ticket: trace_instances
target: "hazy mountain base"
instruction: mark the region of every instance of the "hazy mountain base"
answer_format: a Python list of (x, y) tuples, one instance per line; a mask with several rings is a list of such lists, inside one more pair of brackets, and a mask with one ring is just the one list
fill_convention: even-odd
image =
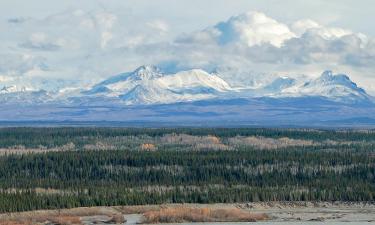
[(5, 126), (85, 126), (89, 125), (102, 126), (137, 126), (160, 127), (172, 126), (219, 127), (257, 126), (268, 127), (375, 127), (375, 107), (373, 103), (367, 102), (348, 104), (333, 102), (320, 97), (306, 97), (302, 98), (267, 98), (212, 100), (207, 100), (194, 102), (159, 105), (149, 105), (127, 106), (118, 102), (92, 103), (70, 105), (42, 104), (37, 106), (33, 105), (2, 105), (0, 113), (0, 125)]

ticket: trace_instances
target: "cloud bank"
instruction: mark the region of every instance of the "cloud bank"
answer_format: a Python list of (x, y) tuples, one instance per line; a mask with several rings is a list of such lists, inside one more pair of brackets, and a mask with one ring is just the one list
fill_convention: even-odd
[(267, 81), (270, 75), (295, 75), (302, 74), (314, 76), (328, 69), (350, 74), (352, 78), (371, 92), (375, 94), (375, 40), (371, 37), (342, 28), (324, 26), (313, 20), (305, 19), (287, 24), (276, 20), (260, 12), (249, 12), (234, 16), (226, 20), (191, 33), (171, 34), (169, 22), (159, 18), (143, 21), (136, 21), (129, 15), (103, 10), (96, 11), (70, 10), (41, 19), (29, 18), (10, 18), (0, 24), (6, 32), (0, 33), (0, 85), (18, 85), (33, 89), (54, 89), (74, 85), (78, 87), (87, 86), (114, 74), (130, 70), (144, 64), (155, 64), (167, 71), (175, 72), (177, 70), (199, 68), (216, 72), (237, 86), (255, 86), (263, 81)]

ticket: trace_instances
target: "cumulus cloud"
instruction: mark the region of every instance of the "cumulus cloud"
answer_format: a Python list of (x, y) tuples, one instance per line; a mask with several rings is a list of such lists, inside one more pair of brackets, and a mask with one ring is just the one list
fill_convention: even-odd
[(195, 33), (183, 35), (176, 40), (176, 43), (183, 45), (197, 46), (197, 49), (189, 51), (194, 54), (204, 45), (208, 45), (215, 46), (218, 50), (214, 51), (212, 50), (205, 56), (212, 59), (214, 53), (217, 52), (225, 57), (229, 60), (235, 55), (239, 55), (249, 61), (273, 64), (318, 64), (320, 63), (336, 65), (340, 65), (364, 66), (373, 67), (373, 51), (368, 37), (363, 34), (354, 33), (349, 30), (332, 27), (325, 27), (312, 20), (301, 20), (296, 22), (289, 26), (278, 22), (261, 13), (251, 12), (230, 18), (229, 20)]
[(300, 36), (306, 32), (307, 31), (313, 29), (321, 28), (321, 25), (314, 21), (309, 19), (303, 19), (305, 20), (300, 20), (293, 23), (291, 27), (293, 32), (297, 35)]
[(280, 47), (284, 41), (295, 37), (295, 34), (291, 32), (287, 25), (280, 23), (260, 12), (249, 12), (231, 18), (227, 21), (219, 23), (213, 27), (188, 35), (180, 37), (178, 41), (185, 42), (201, 42), (206, 43), (211, 42), (215, 42), (221, 45), (231, 44), (234, 43), (247, 45), (249, 47), (256, 45), (269, 44)]

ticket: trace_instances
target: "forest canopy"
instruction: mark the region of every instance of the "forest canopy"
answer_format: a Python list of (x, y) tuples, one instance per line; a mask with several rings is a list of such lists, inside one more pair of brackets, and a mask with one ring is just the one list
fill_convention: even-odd
[(375, 131), (351, 131), (280, 129), (197, 129), (189, 128), (167, 129), (125, 128), (2, 128), (0, 132), (0, 148), (3, 153), (0, 157), (0, 212), (64, 208), (85, 206), (155, 204), (170, 203), (222, 203), (268, 201), (375, 201)]

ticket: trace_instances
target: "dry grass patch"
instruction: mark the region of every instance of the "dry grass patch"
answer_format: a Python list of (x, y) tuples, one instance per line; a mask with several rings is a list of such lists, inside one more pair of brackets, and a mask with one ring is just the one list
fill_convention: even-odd
[(115, 150), (116, 148), (116, 147), (107, 143), (104, 143), (99, 141), (94, 144), (85, 144), (83, 147), (84, 150)]
[(144, 215), (144, 220), (142, 223), (152, 224), (153, 223), (172, 223), (195, 222), (253, 222), (265, 220), (268, 218), (266, 214), (256, 214), (245, 211), (237, 208), (225, 209), (196, 208), (181, 207), (169, 208), (170, 207), (152, 211), (146, 212), (142, 215)]
[(65, 215), (67, 216), (58, 216), (49, 218), (45, 221), (49, 221), (56, 225), (80, 225), (82, 224), (80, 218), (81, 217), (75, 216)]
[(140, 146), (141, 150), (146, 151), (154, 151), (156, 150), (156, 146), (153, 144), (149, 143), (145, 143)]
[(211, 135), (203, 136), (196, 136), (184, 134), (167, 134), (160, 138), (161, 143), (172, 144), (185, 145), (189, 145), (196, 149), (197, 150), (228, 150), (232, 149), (231, 147), (226, 145), (221, 142), (220, 138)]
[(261, 149), (278, 149), (293, 146), (297, 147), (300, 146), (310, 146), (315, 145), (317, 144), (310, 140), (292, 139), (287, 137), (277, 138), (279, 139), (274, 138), (270, 138), (259, 136), (250, 136), (246, 137), (240, 136), (235, 136), (237, 137), (229, 138), (228, 140), (231, 145), (239, 145), (250, 146)]
[(162, 207), (159, 205), (141, 205), (137, 206), (116, 206), (112, 207), (124, 214), (141, 214), (145, 213), (149, 211), (155, 211), (160, 209)]

